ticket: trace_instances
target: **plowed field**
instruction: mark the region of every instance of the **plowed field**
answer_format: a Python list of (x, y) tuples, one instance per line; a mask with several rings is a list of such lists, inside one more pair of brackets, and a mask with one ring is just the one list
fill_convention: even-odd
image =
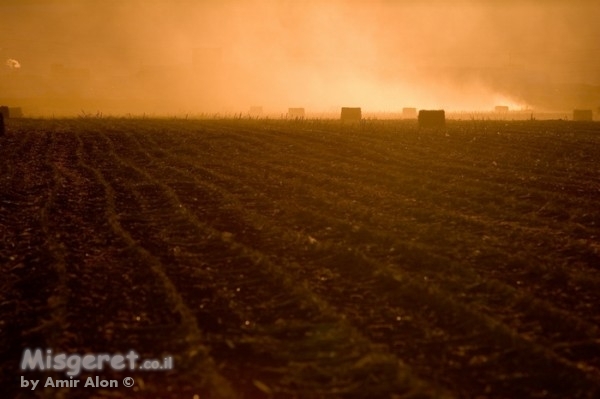
[[(95, 397), (176, 398), (596, 398), (600, 397), (600, 124), (554, 121), (494, 122), (449, 122), (445, 130), (419, 130), (413, 122), (375, 120), (346, 125), (336, 121), (88, 119), (7, 120), (7, 134), (0, 139), (0, 383), (2, 397), (79, 398)], [(119, 381), (117, 388), (42, 388), (48, 377), (65, 379), (65, 372), (20, 370), (20, 363), (26, 347), (68, 354), (115, 354), (134, 350), (144, 359), (174, 358), (172, 371), (84, 371), (78, 378), (97, 377)], [(21, 378), (42, 380), (36, 390), (21, 387)], [(136, 380), (132, 388), (123, 387), (122, 379), (129, 376)]]

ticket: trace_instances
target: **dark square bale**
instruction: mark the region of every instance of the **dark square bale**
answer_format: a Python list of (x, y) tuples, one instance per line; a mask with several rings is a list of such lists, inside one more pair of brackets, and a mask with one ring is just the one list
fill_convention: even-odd
[(417, 117), (417, 110), (416, 108), (406, 107), (402, 109), (402, 115), (403, 119), (416, 119)]
[(0, 106), (0, 112), (6, 120), (7, 119), (10, 117), (10, 111), (8, 106)]
[(445, 110), (420, 110), (418, 116), (419, 128), (441, 128), (445, 127)]
[(344, 121), (360, 121), (362, 117), (361, 108), (359, 107), (342, 107), (341, 112), (341, 120)]
[(305, 109), (303, 108), (289, 108), (288, 111), (288, 118), (293, 119), (304, 119), (305, 115)]
[(573, 120), (576, 121), (592, 121), (593, 119), (593, 114), (592, 110), (588, 110), (576, 109), (573, 112)]
[(495, 106), (495, 112), (498, 113), (507, 113), (509, 111), (509, 107), (508, 106), (504, 106), (498, 105), (500, 106)]

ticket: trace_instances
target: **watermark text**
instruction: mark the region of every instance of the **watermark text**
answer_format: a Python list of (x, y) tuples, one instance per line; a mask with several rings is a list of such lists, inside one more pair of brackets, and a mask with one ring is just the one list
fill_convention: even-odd
[(126, 354), (88, 354), (82, 355), (76, 354), (54, 353), (49, 348), (45, 351), (38, 349), (34, 350), (26, 349), (23, 354), (21, 362), (21, 371), (35, 370), (44, 371), (65, 371), (67, 376), (77, 376), (83, 371), (99, 371), (110, 369), (118, 371), (153, 370), (173, 370), (173, 360), (171, 356), (167, 356), (160, 360), (140, 360), (139, 355), (135, 351), (131, 350)]

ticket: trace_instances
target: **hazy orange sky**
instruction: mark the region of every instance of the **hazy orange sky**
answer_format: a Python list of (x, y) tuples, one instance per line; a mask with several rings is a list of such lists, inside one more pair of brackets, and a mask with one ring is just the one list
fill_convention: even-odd
[[(17, 71), (5, 64), (0, 80), (6, 92), (21, 87), (10, 82), (28, 76), (30, 96), (70, 95), (108, 99), (119, 99), (135, 108), (136, 101), (161, 110), (193, 112), (207, 111), (240, 112), (259, 104), (269, 112), (284, 112), (289, 107), (306, 107), (308, 111), (329, 111), (344, 106), (361, 106), (368, 111), (397, 111), (403, 107), (489, 110), (498, 103), (518, 107), (559, 104), (555, 97), (566, 97), (564, 107), (600, 106), (600, 99), (571, 92), (576, 85), (600, 86), (600, 1), (412, 1), (310, 0), (306, 1), (242, 0), (206, 1), (163, 0), (117, 1), (1, 0), (0, 57), (18, 60), (22, 67)], [(83, 70), (90, 74), (72, 79), (52, 74), (52, 65), (61, 64), (75, 76)], [(60, 90), (61, 81), (69, 90)], [(119, 112), (128, 112), (122, 104)]]

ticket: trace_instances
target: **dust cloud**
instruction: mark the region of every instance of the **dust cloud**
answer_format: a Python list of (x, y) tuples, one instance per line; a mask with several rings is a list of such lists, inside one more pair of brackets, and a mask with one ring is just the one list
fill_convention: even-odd
[(311, 0), (301, 1), (250, 0), (199, 1), (167, 0), (94, 1), (90, 0), (3, 0), (0, 4), (3, 23), (0, 29), (0, 58), (18, 62), (19, 68), (8, 62), (0, 73), (0, 100), (39, 113), (76, 114), (82, 112), (170, 114), (220, 113), (226, 115), (247, 113), (251, 106), (262, 106), (267, 114), (283, 115), (289, 107), (305, 107), (308, 113), (338, 112), (340, 106), (360, 106), (368, 112), (400, 112), (402, 107), (443, 108), (450, 110), (491, 110), (496, 105), (506, 105), (513, 109), (530, 108), (566, 111), (577, 107), (596, 108), (600, 105), (600, 4), (596, 1), (473, 1)]

